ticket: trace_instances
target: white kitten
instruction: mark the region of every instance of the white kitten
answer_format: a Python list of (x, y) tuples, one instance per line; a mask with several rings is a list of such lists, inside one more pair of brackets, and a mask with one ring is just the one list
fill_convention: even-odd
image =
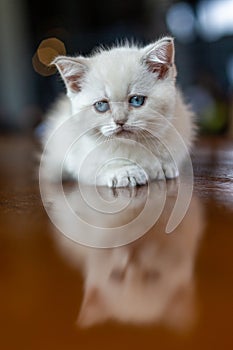
[(174, 63), (174, 44), (172, 38), (166, 37), (143, 48), (126, 46), (114, 48), (110, 50), (101, 50), (89, 58), (59, 56), (53, 62), (57, 67), (66, 85), (67, 91), (67, 97), (62, 98), (51, 112), (48, 119), (46, 133), (43, 141), (46, 148), (42, 162), (43, 174), (51, 180), (58, 180), (62, 169), (63, 175), (88, 184), (106, 185), (113, 187), (135, 186), (145, 184), (149, 180), (178, 177), (179, 168), (191, 144), (194, 132), (192, 114), (182, 100), (181, 94), (175, 86), (176, 70)]

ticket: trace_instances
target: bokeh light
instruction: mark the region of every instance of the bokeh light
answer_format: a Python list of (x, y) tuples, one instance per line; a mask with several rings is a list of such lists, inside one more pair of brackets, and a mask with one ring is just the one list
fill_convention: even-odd
[(192, 8), (188, 3), (184, 2), (180, 2), (171, 6), (167, 13), (166, 19), (167, 25), (170, 30), (175, 37), (180, 41), (184, 43), (192, 42), (195, 37), (195, 20), (194, 13)]
[(64, 43), (60, 40), (56, 38), (50, 38), (43, 40), (40, 44), (35, 54), (32, 59), (32, 63), (34, 68), (36, 72), (40, 74), (40, 75), (47, 76), (54, 74), (56, 72), (56, 68), (53, 64), (52, 66), (51, 63), (58, 55), (65, 55), (66, 53), (66, 49)]
[(206, 41), (213, 41), (217, 40), (225, 35), (233, 35), (233, 0), (213, 0), (211, 1), (207, 0), (203, 0), (199, 2), (197, 7), (198, 23), (199, 23), (200, 33)]

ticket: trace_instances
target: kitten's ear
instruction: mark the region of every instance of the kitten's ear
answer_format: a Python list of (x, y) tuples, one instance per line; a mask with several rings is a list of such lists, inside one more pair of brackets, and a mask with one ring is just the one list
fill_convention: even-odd
[(175, 52), (173, 39), (170, 37), (166, 37), (154, 43), (147, 46), (143, 49), (144, 51), (143, 60), (148, 67), (149, 71), (157, 74), (158, 79), (164, 79), (168, 74), (172, 70), (174, 78), (176, 74), (176, 70), (174, 64), (174, 56)]
[(81, 57), (74, 58), (65, 56), (59, 56), (55, 58), (55, 60), (51, 63), (55, 65), (57, 65), (56, 66), (62, 77), (66, 85), (67, 89), (68, 92), (75, 93), (79, 92), (81, 89), (81, 82), (83, 78), (83, 77), (88, 69), (88, 59)]

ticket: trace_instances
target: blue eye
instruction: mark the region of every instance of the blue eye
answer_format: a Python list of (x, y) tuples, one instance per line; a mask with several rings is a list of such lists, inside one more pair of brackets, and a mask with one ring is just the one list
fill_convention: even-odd
[(94, 107), (96, 110), (97, 111), (101, 113), (103, 113), (107, 112), (110, 108), (109, 103), (106, 101), (99, 101), (95, 103), (94, 106)]
[(144, 104), (145, 100), (145, 96), (139, 95), (134, 95), (136, 96), (132, 96), (129, 100), (129, 104), (132, 106), (137, 108), (142, 106)]

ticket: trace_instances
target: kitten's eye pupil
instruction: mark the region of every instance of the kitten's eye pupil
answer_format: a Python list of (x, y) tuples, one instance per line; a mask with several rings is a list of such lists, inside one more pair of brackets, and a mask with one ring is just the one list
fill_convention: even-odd
[(101, 113), (103, 113), (107, 112), (110, 108), (109, 104), (108, 102), (103, 100), (104, 101), (99, 101), (94, 104), (94, 106), (96, 110), (97, 111)]
[(134, 95), (136, 96), (132, 96), (129, 100), (129, 104), (132, 106), (138, 108), (136, 107), (140, 107), (144, 104), (145, 100), (145, 96), (139, 95)]

